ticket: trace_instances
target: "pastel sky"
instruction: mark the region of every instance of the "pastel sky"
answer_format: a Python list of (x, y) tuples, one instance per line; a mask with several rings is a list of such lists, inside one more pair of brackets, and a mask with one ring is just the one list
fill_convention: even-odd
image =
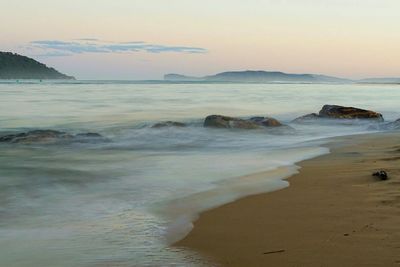
[(293, 73), (316, 73), (353, 78), (370, 77), (400, 77), (400, 0), (394, 0), (111, 0), (0, 0), (0, 50), (23, 53), (80, 79), (160, 79), (166, 73), (181, 73), (189, 75), (206, 75), (228, 70), (278, 70)]

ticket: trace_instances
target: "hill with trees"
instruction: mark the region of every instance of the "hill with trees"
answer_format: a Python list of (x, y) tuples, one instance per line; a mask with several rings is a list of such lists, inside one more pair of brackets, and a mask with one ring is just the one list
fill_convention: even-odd
[(66, 79), (70, 80), (75, 78), (74, 77), (63, 74), (52, 68), (31, 58), (17, 54), (9, 52), (0, 52), (0, 79)]

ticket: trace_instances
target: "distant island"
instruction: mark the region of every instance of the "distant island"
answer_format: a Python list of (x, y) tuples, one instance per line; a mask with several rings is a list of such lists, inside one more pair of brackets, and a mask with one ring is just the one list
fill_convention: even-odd
[(47, 66), (31, 58), (17, 54), (9, 52), (0, 52), (0, 79), (59, 79), (64, 79), (68, 80), (75, 79), (74, 77), (63, 74), (54, 69)]
[(381, 84), (400, 84), (400, 78), (367, 78), (369, 79), (364, 79), (357, 81), (360, 83), (364, 83)]
[(376, 84), (383, 83), (400, 84), (400, 78), (373, 78), (358, 80), (354, 80), (323, 75), (311, 74), (291, 74), (282, 72), (256, 71), (246, 70), (248, 71), (238, 71), (224, 72), (214, 75), (202, 77), (194, 77), (177, 74), (167, 74), (163, 77), (165, 81), (180, 82), (234, 82), (245, 83), (378, 83)]
[(254, 71), (246, 70), (248, 71), (239, 71), (225, 72), (214, 75), (202, 77), (194, 77), (186, 76), (178, 74), (168, 74), (164, 76), (164, 80), (169, 81), (194, 81), (217, 82), (233, 82), (266, 83), (287, 83), (285, 82), (294, 83), (347, 83), (352, 82), (351, 80), (329, 76), (322, 75), (308, 74), (290, 74), (282, 72)]

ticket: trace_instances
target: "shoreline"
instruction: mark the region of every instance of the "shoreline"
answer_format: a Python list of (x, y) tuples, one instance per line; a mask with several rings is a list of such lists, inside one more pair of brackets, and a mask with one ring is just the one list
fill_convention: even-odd
[[(182, 240), (172, 246), (196, 251), (217, 265), (230, 266), (400, 266), (400, 225), (397, 220), (400, 213), (400, 152), (400, 133), (379, 133), (377, 134), (355, 135), (335, 138), (327, 146), (331, 149), (331, 153), (300, 162), (300, 172), (288, 178), (291, 186), (277, 191), (249, 196), (213, 209), (203, 212), (194, 224), (194, 229)], [(390, 179), (386, 181), (377, 181), (371, 176), (372, 172), (383, 168), (388, 171)]]

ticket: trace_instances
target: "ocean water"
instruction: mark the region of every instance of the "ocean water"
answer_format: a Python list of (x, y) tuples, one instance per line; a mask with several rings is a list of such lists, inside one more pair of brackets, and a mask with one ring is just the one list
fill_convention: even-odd
[[(196, 266), (201, 260), (196, 253), (168, 246), (188, 234), (199, 212), (221, 205), (247, 195), (275, 190), (289, 186), (283, 179), (299, 171), (296, 162), (330, 152), (324, 146), (327, 137), (347, 135), (368, 132), (369, 123), (364, 122), (347, 124), (328, 122), (304, 125), (291, 123), (292, 119), (304, 114), (319, 111), (323, 104), (349, 105), (380, 111), (388, 122), (399, 118), (400, 85), (323, 85), (301, 84), (209, 84), (108, 82), (40, 83), (34, 82), (24, 83), (0, 82), (0, 135), (36, 129), (54, 129), (71, 133), (96, 132), (108, 138), (108, 142), (41, 144), (0, 144), (0, 266), (15, 267), (35, 266), (72, 267), (112, 266)], [(207, 129), (202, 126), (204, 118), (212, 113), (243, 117), (258, 116), (273, 116), (294, 129), (246, 130)], [(153, 129), (150, 125), (165, 120), (183, 121), (189, 127)], [(247, 176), (254, 173), (263, 173), (257, 176)]]

